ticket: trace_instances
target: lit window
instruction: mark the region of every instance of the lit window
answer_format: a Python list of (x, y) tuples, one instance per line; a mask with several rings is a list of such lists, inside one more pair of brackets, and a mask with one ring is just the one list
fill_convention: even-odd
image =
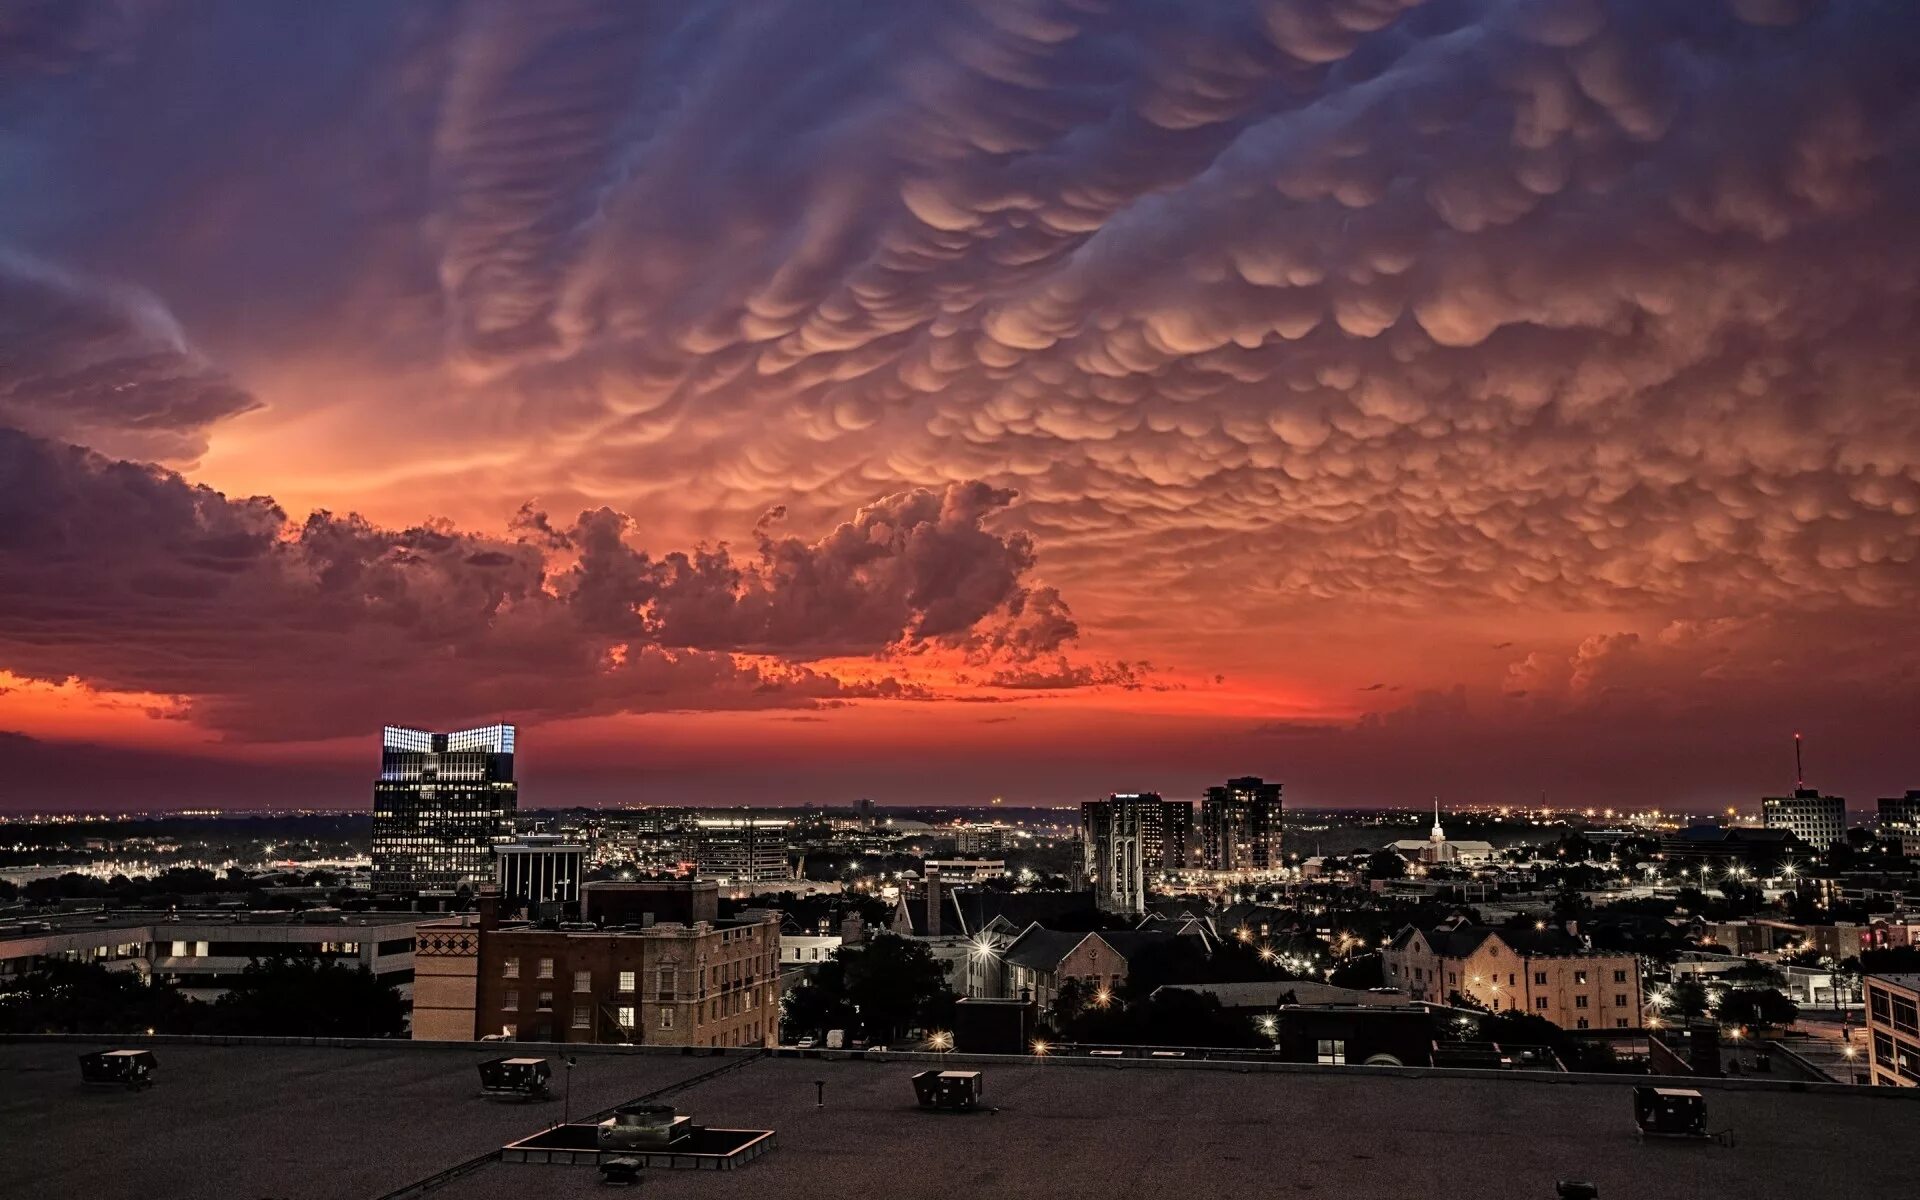
[(573, 1009), (573, 1017), (572, 1024), (574, 1029), (584, 1029), (589, 1027), (590, 1023), (591, 1009), (590, 1005), (575, 1005)]
[(546, 979), (554, 978), (554, 960), (550, 958), (541, 958), (539, 961), (539, 970), (538, 974), (539, 978)]
[[(622, 994), (632, 994), (636, 988), (636, 971), (620, 971), (618, 975), (618, 991)], [(622, 1022), (626, 1024), (631, 1024), (631, 1022)]]
[(1588, 981), (1587, 972), (1583, 970), (1578, 970), (1573, 974), (1575, 975), (1574, 982), (1576, 986), (1585, 985)]
[(674, 1024), (673, 1015), (673, 1009), (664, 1007), (660, 1009), (660, 1029), (672, 1029)]
[(516, 958), (506, 958), (503, 963), (503, 977), (509, 979), (517, 979), (520, 975), (520, 960)]
[(617, 1023), (625, 1030), (631, 1030), (635, 1024), (635, 1008), (631, 1006), (619, 1006), (616, 1011)]
[(538, 1006), (538, 1011), (552, 1011), (553, 1007), (553, 993), (545, 991), (539, 993)]
[(517, 990), (507, 990), (504, 994), (502, 1005), (503, 1009), (510, 1010), (517, 1010), (519, 1006), (519, 994)]
[(586, 971), (575, 971), (574, 977), (573, 991), (578, 992), (591, 992), (591, 973)]

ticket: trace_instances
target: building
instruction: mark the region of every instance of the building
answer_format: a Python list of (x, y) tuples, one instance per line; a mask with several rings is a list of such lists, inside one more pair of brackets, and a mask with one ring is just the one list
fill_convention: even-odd
[(1766, 828), (1697, 824), (1663, 835), (1659, 844), (1659, 854), (1666, 862), (1694, 870), (1703, 867), (1722, 869), (1731, 864), (1738, 864), (1762, 874), (1772, 874), (1807, 849), (1790, 830)]
[(694, 856), (698, 878), (728, 882), (762, 882), (791, 878), (787, 855), (790, 821), (779, 818), (755, 817), (702, 817), (694, 821)]
[(1904, 857), (1920, 857), (1920, 789), (1909, 789), (1901, 797), (1882, 797), (1877, 802), (1877, 824), (1879, 837), (1899, 846)]
[(930, 859), (924, 865), (930, 874), (936, 873), (950, 884), (981, 882), (1005, 877), (1007, 873), (1005, 859), (993, 858), (970, 858)]
[(1006, 832), (1004, 828), (988, 823), (973, 823), (959, 827), (954, 836), (955, 851), (958, 856), (976, 858), (994, 858), (1003, 856), (1006, 848)]
[(1147, 945), (1161, 944), (1178, 935), (1135, 931), (1076, 932), (1048, 930), (1034, 924), (1012, 941), (1000, 956), (1006, 967), (1006, 985), (1013, 998), (1034, 1000), (1042, 1015), (1049, 1014), (1057, 1001), (1059, 990), (1069, 980), (1078, 980), (1098, 1004), (1102, 997), (1111, 997), (1127, 979), (1129, 960)]
[(844, 942), (844, 937), (837, 935), (799, 935), (783, 933), (780, 938), (779, 961), (782, 966), (790, 968), (815, 966), (832, 960)]
[(1920, 974), (1869, 974), (1862, 980), (1866, 997), (1866, 1024), (1870, 1081), (1877, 1086), (1906, 1087), (1920, 1086)]
[(1386, 848), (1425, 866), (1474, 866), (1491, 862), (1495, 855), (1495, 848), (1491, 843), (1475, 840), (1448, 840), (1441, 821), (1440, 803), (1437, 797), (1434, 803), (1434, 821), (1428, 837), (1425, 841), (1409, 839), (1392, 842)]
[(1117, 912), (1137, 913), (1143, 911), (1148, 883), (1164, 871), (1185, 866), (1192, 805), (1179, 801), (1166, 801), (1156, 793), (1114, 793), (1104, 800), (1083, 802), (1081, 816), (1083, 868), (1087, 877), (1093, 881), (1100, 907)]
[(194, 999), (213, 1000), (231, 989), (250, 963), (281, 957), (309, 958), (363, 968), (408, 996), (414, 980), (415, 926), (424, 918), (409, 913), (269, 912), (199, 912), (123, 910), (110, 913), (86, 912), (59, 914), (40, 919), (0, 924), (0, 985), (49, 961), (83, 961), (175, 985)]
[(1230, 779), (1223, 785), (1208, 788), (1201, 806), (1201, 845), (1203, 866), (1218, 871), (1274, 871), (1282, 866), (1283, 805), (1281, 783), (1268, 783), (1256, 776)]
[(527, 1041), (708, 1047), (772, 1045), (778, 1033), (779, 917), (757, 912), (736, 920), (687, 924), (663, 921), (638, 926), (598, 928), (584, 923), (557, 927), (495, 922), (491, 904), (484, 901), (482, 913), (421, 926), (423, 968), (416, 993), (416, 1039), (468, 1040), (492, 1034)]
[(582, 889), (581, 920), (604, 926), (627, 926), (666, 922), (689, 924), (718, 922), (720, 883), (713, 881), (676, 880), (658, 881), (627, 881), (609, 880), (586, 883)]
[(558, 836), (537, 836), (528, 836), (495, 847), (496, 880), (503, 898), (511, 908), (537, 914), (541, 906), (576, 904), (579, 900), (587, 847)]
[(1449, 1004), (1455, 995), (1495, 1012), (1516, 1011), (1542, 1017), (1568, 1030), (1640, 1029), (1644, 1002), (1637, 955), (1589, 952), (1578, 940), (1558, 930), (1521, 931), (1472, 926), (1457, 918), (1427, 931), (1407, 925), (1382, 953), (1386, 985), (1402, 989), (1414, 1000)]
[(1837, 796), (1827, 796), (1812, 788), (1796, 787), (1791, 796), (1762, 798), (1763, 826), (1768, 829), (1786, 830), (1816, 852), (1822, 852), (1846, 837), (1847, 827), (1845, 800)]
[(393, 894), (452, 891), (494, 879), (493, 846), (512, 839), (518, 789), (514, 778), (515, 730), (512, 725), (496, 725), (450, 733), (439, 733), (389, 726), (384, 729), (381, 774), (375, 786), (372, 837), (373, 884), (376, 891)]

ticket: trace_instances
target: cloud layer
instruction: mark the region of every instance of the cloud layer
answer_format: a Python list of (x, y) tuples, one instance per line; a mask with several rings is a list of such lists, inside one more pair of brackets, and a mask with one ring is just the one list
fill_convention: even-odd
[[(474, 2), (419, 10), (381, 4), (29, 6), (1, 26), (0, 423), (18, 430), (0, 486), (35, 522), (1, 546), (29, 633), (0, 636), (0, 668), (191, 697), (197, 719), (249, 737), (295, 710), (303, 663), (317, 662), (329, 728), (355, 720), (356, 689), (407, 688), (447, 710), (604, 712), (851, 699), (848, 688), (940, 695), (917, 665), (949, 654), (972, 687), (1142, 696), (1149, 659), (1241, 734), (1300, 713), (1349, 726), (1380, 703), (1365, 736), (1439, 726), (1434, 696), (1521, 744), (1600, 718), (1658, 729), (1679, 714), (1731, 739), (1741, 691), (1792, 690), (1822, 644), (1848, 690), (1799, 692), (1845, 727), (1856, 694), (1896, 712), (1916, 705), (1913, 663), (1884, 649), (1920, 638), (1920, 13), (1894, 0), (1323, 0), (906, 0), (696, 5)], [(229, 657), (206, 646), (219, 609), (253, 644)], [(825, 661), (883, 657), (857, 684)], [(1899, 753), (1857, 745), (1890, 776)]]

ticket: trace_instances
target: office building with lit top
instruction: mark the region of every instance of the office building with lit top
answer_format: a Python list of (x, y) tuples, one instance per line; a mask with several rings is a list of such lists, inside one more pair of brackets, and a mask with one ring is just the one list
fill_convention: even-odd
[(1218, 871), (1272, 871), (1284, 865), (1281, 852), (1283, 824), (1282, 783), (1268, 783), (1259, 777), (1241, 777), (1228, 780), (1224, 785), (1208, 788), (1201, 806), (1201, 841), (1204, 867)]
[(697, 877), (735, 883), (751, 883), (791, 879), (787, 853), (792, 822), (784, 819), (763, 817), (702, 817), (694, 822), (694, 853)]
[(372, 845), (374, 890), (391, 894), (450, 892), (495, 878), (494, 847), (513, 838), (518, 788), (514, 778), (515, 728), (511, 725), (495, 725), (450, 733), (437, 733), (391, 726), (384, 728), (381, 775), (375, 785)]

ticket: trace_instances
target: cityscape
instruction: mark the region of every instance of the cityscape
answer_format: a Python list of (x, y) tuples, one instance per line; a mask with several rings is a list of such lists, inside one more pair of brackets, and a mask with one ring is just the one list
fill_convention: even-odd
[(0, 1196), (97, 1200), (487, 1200), (631, 1188), (682, 1198), (1319, 1196), (1333, 1200), (1860, 1200), (1913, 1194), (1920, 1169), (1920, 850), (1920, 7), (1893, 0), (603, 0), (0, 0)]

